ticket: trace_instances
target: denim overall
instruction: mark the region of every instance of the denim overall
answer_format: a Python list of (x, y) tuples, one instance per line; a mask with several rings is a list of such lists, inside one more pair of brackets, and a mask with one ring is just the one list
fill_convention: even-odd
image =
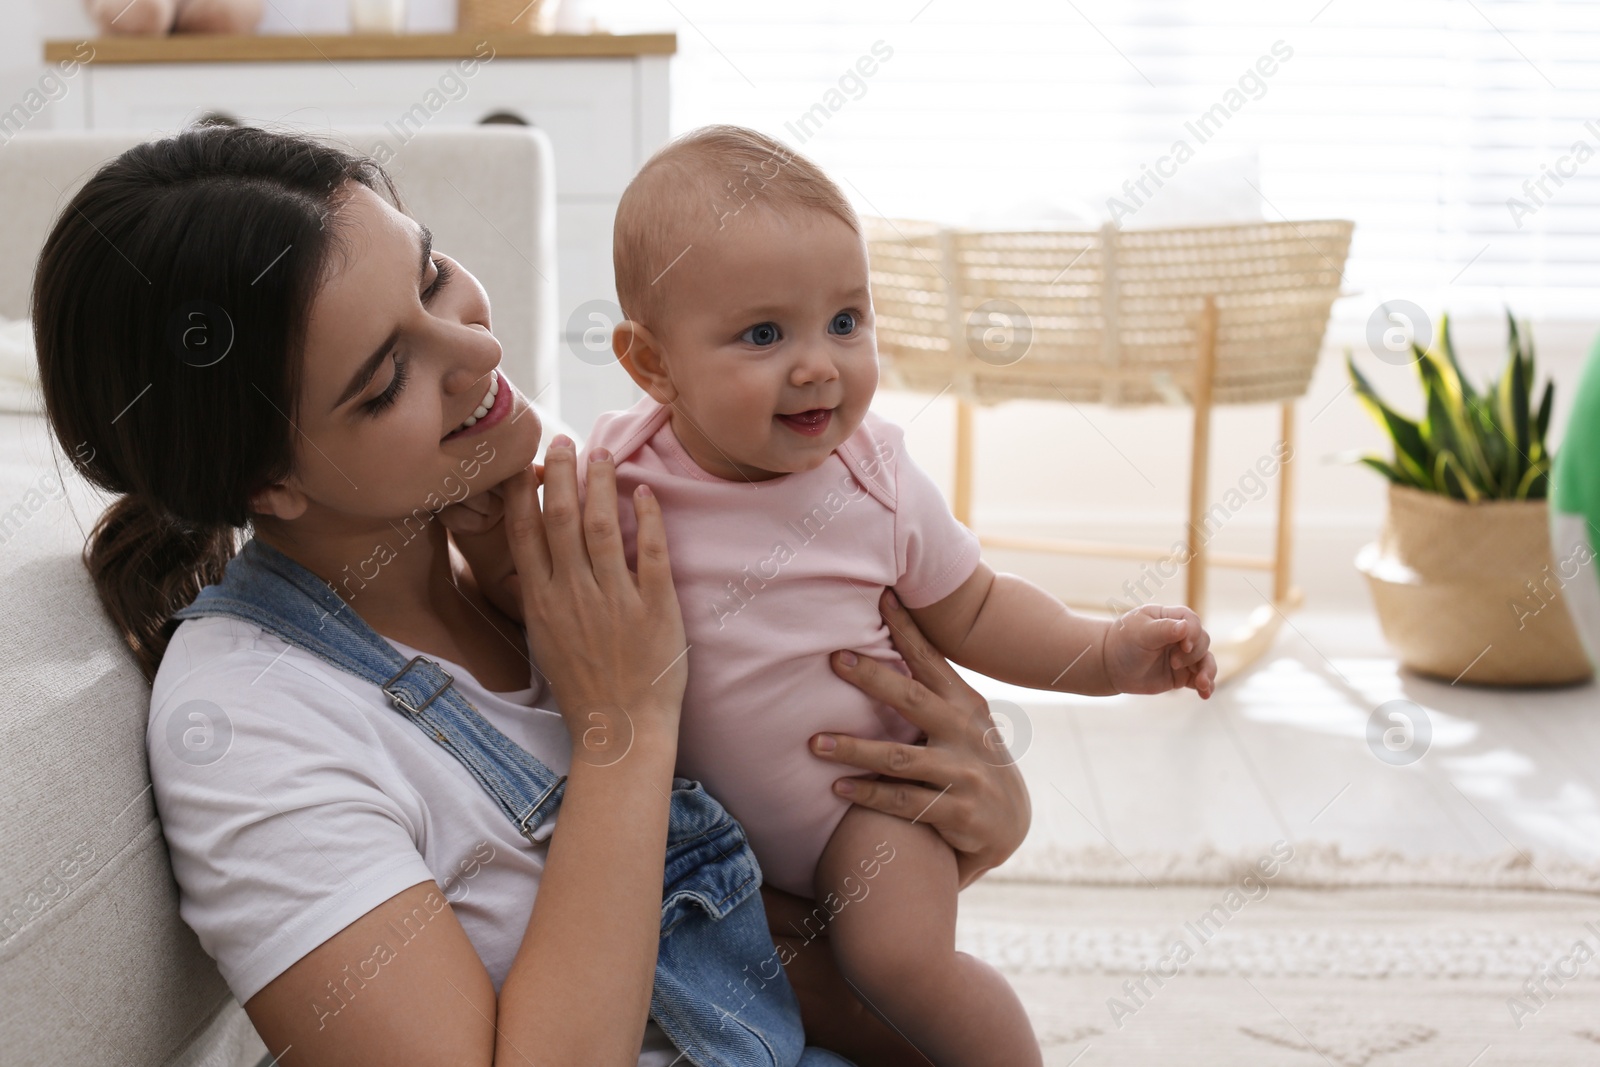
[[(741, 826), (696, 781), (675, 778), (670, 802), (660, 941), (650, 1013), (669, 1039), (698, 1067), (849, 1067), (848, 1061), (818, 1048), (805, 1048), (797, 1001), (779, 962), (759, 894), (760, 872)], [(226, 566), (222, 582), (205, 587), (191, 604), (173, 614), (177, 620), (221, 614), (246, 620), (343, 670), (379, 685), (401, 714), (462, 762), (518, 829), (528, 837), (559, 808), (565, 781), (489, 723), (452, 685), (452, 675), (421, 654), (407, 661), (316, 575), (259, 539), (252, 537)]]

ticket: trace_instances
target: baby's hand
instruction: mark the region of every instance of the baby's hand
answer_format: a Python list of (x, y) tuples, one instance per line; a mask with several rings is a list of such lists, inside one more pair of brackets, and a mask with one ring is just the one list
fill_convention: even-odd
[(481, 592), (500, 612), (522, 623), (523, 614), (514, 562), (504, 525), (504, 501), (499, 485), (458, 503), (449, 505), (437, 514), (465, 559)]
[(1158, 693), (1181, 687), (1194, 687), (1202, 698), (1209, 698), (1215, 687), (1216, 662), (1209, 650), (1209, 637), (1195, 612), (1184, 606), (1143, 605), (1110, 622), (1104, 639), (1103, 661), (1108, 681), (1120, 693)]

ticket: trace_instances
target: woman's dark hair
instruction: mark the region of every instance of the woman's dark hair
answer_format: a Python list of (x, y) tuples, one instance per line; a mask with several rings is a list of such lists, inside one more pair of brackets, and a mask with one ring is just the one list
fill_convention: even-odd
[(404, 209), (390, 177), (376, 161), (306, 134), (208, 121), (128, 150), (93, 173), (57, 218), (39, 256), (31, 297), (31, 314), (46, 414), (59, 444), (89, 483), (121, 497), (104, 512), (87, 539), (83, 557), (107, 612), (124, 636), (148, 682), (153, 679), (176, 625), (170, 615), (220, 578), (250, 522), (248, 502), (252, 492), (288, 477), (292, 469), (304, 344), (311, 306), (339, 236), (331, 222), (353, 179)]

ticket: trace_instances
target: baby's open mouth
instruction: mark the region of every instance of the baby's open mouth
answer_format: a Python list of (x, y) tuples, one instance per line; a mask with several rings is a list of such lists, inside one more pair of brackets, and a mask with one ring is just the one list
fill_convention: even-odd
[(817, 408), (791, 414), (778, 414), (775, 418), (796, 432), (806, 436), (818, 436), (829, 426), (834, 409)]

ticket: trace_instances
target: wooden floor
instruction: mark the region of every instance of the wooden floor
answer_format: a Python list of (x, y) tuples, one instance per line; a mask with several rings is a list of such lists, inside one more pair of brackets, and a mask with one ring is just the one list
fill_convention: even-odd
[[(1191, 852), (1200, 846), (1259, 854), (1276, 841), (1336, 843), (1349, 856), (1390, 848), (1412, 858), (1448, 854), (1474, 861), (1518, 850), (1531, 859), (1600, 864), (1600, 692), (1595, 684), (1557, 690), (1490, 690), (1427, 680), (1399, 670), (1369, 615), (1299, 612), (1263, 660), (1204, 702), (1191, 691), (1156, 696), (1078, 697), (1023, 690), (968, 675), (1003, 716), (1016, 719), (1011, 737), (1034, 800), (1034, 828), (1017, 861), (1046, 849), (1109, 845), (1124, 853)], [(1367, 741), (1368, 721), (1375, 709), (1397, 699), (1432, 734), (1422, 758), (1403, 766), (1383, 761)]]

